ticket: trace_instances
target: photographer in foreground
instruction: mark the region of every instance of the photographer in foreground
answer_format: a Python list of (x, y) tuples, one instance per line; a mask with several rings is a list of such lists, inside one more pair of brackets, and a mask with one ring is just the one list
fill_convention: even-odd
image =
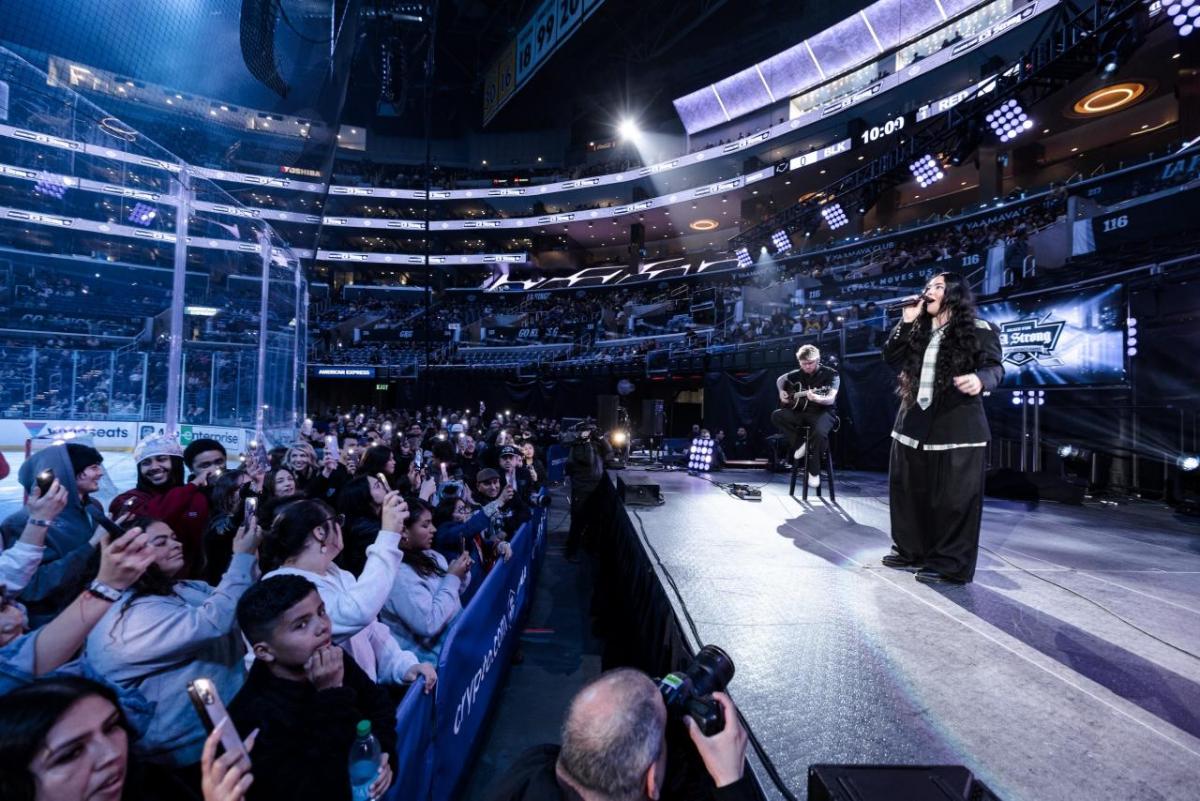
[(566, 441), (569, 449), (566, 471), (570, 479), (571, 497), (570, 527), (566, 544), (566, 558), (571, 561), (577, 561), (586, 522), (584, 511), (589, 499), (599, 486), (604, 474), (605, 460), (611, 457), (612, 449), (606, 440), (599, 436), (596, 426), (588, 421), (575, 426), (575, 437)]
[[(543, 745), (525, 752), (499, 781), (489, 801), (640, 801), (661, 799), (667, 768), (667, 708), (659, 689), (649, 677), (637, 670), (624, 668), (607, 672), (583, 687), (571, 702), (562, 731), (562, 745)], [(711, 695), (724, 711), (725, 727), (713, 736), (704, 736), (690, 716), (684, 718), (686, 729), (715, 786), (710, 796), (717, 801), (735, 801), (758, 798), (752, 780), (744, 775), (745, 755), (748, 738), (730, 698), (722, 692)]]

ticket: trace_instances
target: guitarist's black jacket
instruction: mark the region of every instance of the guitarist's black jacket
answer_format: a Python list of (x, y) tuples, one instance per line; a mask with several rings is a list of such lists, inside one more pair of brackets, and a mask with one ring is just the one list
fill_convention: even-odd
[[(822, 364), (811, 374), (806, 373), (801, 369), (795, 369), (785, 374), (782, 379), (791, 384), (792, 390), (801, 393), (809, 389), (813, 389), (825, 391), (838, 389), (840, 385), (840, 377), (837, 371), (828, 365)], [(833, 406), (821, 406), (817, 409), (828, 409), (832, 410)], [(816, 406), (816, 403), (809, 406)]]

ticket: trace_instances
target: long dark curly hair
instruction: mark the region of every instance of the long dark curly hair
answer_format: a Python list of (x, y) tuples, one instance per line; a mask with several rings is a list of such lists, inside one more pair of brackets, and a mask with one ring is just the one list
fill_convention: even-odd
[[(973, 293), (966, 279), (956, 273), (940, 273), (929, 280), (941, 278), (944, 282), (943, 308), (950, 312), (936, 362), (934, 393), (939, 393), (952, 386), (954, 377), (974, 371), (979, 347), (976, 322), (977, 316)], [(905, 409), (915, 403), (919, 386), (923, 357), (931, 336), (934, 317), (923, 312), (910, 332), (908, 357), (900, 372), (897, 393)]]

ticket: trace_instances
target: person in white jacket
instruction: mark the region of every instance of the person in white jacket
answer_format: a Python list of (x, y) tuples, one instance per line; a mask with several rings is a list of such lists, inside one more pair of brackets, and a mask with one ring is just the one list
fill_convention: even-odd
[(255, 579), (259, 529), (253, 518), (237, 531), (232, 543), (233, 558), (219, 585), (215, 588), (200, 580), (176, 580), (185, 568), (183, 545), (164, 522), (138, 516), (131, 523), (149, 535), (147, 546), (156, 557), (140, 580), (124, 592), (87, 637), (83, 657), (95, 673), (119, 687), (137, 691), (156, 708), (148, 731), (135, 745), (135, 750), (145, 761), (176, 768), (198, 765), (206, 736), (187, 693), (187, 683), (198, 678), (212, 679), (221, 698), (233, 698), (245, 680), (244, 642), (236, 622), (236, 602)]
[(402, 648), (413, 651), (424, 662), (437, 663), (443, 641), (451, 623), (462, 610), (461, 594), (469, 584), (473, 559), (465, 549), (451, 562), (433, 548), (434, 537), (433, 508), (426, 503), (414, 498), (410, 507), (401, 547), (404, 552), (404, 561), (399, 565), (390, 594), (380, 617)]
[(419, 661), (414, 654), (401, 648), (384, 625), (379, 622), (379, 614), (387, 599), (403, 557), (400, 548), (407, 507), (398, 492), (389, 492), (385, 498), (381, 511), (382, 527), (374, 543), (367, 548), (364, 568), (358, 577), (333, 563), (343, 547), (341, 528), (343, 520), (328, 504), (317, 500), (300, 500), (281, 505), (264, 537), (260, 562), (265, 578), (286, 574), (302, 576), (316, 585), (333, 627), (333, 641), (351, 655), (373, 681), (384, 684), (408, 684), (424, 674), (426, 693), (432, 692), (437, 676), (433, 667)]

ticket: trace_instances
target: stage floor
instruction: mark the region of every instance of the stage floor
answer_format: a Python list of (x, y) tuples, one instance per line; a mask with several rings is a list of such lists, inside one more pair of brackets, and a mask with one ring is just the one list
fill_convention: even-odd
[[(879, 560), (890, 548), (886, 476), (864, 473), (839, 475), (837, 506), (810, 496), (810, 506), (787, 496), (786, 476), (734, 471), (710, 475), (713, 480), (764, 485), (762, 502), (739, 501), (698, 476), (627, 469), (620, 476), (660, 483), (667, 504), (656, 508), (631, 508), (681, 622), (686, 609), (704, 641), (727, 649), (737, 665), (730, 692), (791, 792), (805, 798), (808, 765), (815, 763), (964, 764), (1004, 799), (1195, 799), (1200, 797), (1200, 558), (1200, 526), (1157, 504), (1032, 505), (987, 499), (978, 572), (971, 585), (934, 588), (916, 582), (912, 573), (883, 568)], [(768, 798), (782, 797), (761, 774)]]

